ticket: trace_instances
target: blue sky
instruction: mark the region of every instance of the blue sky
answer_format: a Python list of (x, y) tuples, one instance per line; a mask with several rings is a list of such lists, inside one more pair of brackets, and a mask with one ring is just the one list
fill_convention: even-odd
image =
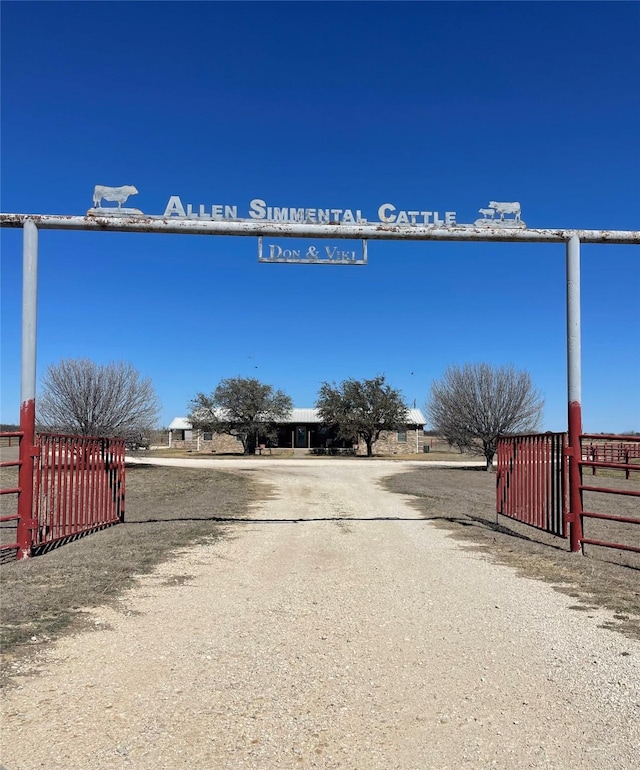
[[(640, 4), (627, 2), (509, 3), (378, 3), (2, 2), (2, 124), (1, 207), (3, 212), (82, 214), (92, 206), (93, 185), (135, 185), (140, 193), (127, 202), (149, 214), (162, 214), (171, 194), (194, 204), (235, 204), (244, 213), (254, 197), (275, 206), (357, 208), (371, 221), (380, 205), (457, 212), (457, 222), (472, 222), (489, 200), (521, 201), (523, 218), (530, 227), (640, 229)], [(320, 382), (383, 375), (412, 404), (423, 407), (431, 383), (450, 364), (481, 361), (527, 369), (546, 400), (543, 429), (566, 429), (565, 251), (563, 245), (370, 242), (367, 267), (258, 264), (256, 238), (47, 231), (40, 233), (38, 373), (64, 357), (130, 361), (154, 383), (162, 404), (161, 423), (186, 413), (194, 393), (213, 390), (222, 377), (254, 376), (289, 393), (297, 407), (314, 405)], [(596, 432), (640, 430), (640, 246), (582, 246), (583, 428)], [(21, 231), (2, 230), (2, 421), (17, 421), (19, 406)]]

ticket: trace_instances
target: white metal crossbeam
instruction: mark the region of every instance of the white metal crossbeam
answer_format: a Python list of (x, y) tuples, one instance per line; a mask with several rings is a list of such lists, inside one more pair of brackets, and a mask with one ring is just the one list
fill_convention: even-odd
[(232, 220), (207, 220), (138, 215), (133, 216), (99, 215), (78, 216), (0, 213), (0, 227), (22, 228), (26, 220), (32, 221), (38, 229), (46, 229), (187, 234), (202, 235), (287, 237), (299, 238), (376, 240), (512, 242), (552, 242), (565, 243), (575, 236), (583, 243), (640, 244), (640, 231), (553, 229), (522, 229), (467, 225), (443, 227), (378, 223), (356, 224), (327, 224), (292, 222), (272, 222), (248, 219)]

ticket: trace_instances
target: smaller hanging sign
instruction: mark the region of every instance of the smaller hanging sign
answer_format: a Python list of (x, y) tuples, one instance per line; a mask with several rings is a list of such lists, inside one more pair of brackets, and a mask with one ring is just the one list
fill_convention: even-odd
[(267, 263), (312, 264), (347, 265), (367, 265), (367, 240), (361, 240), (361, 252), (360, 246), (348, 241), (341, 240), (337, 244), (326, 241), (305, 242), (289, 239), (283, 242), (272, 242), (263, 244), (263, 238), (261, 235), (258, 239), (258, 262)]

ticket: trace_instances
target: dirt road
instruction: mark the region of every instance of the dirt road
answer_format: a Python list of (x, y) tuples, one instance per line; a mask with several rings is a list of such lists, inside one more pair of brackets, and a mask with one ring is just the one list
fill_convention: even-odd
[(256, 506), (251, 521), (227, 525), (228, 539), (192, 549), (146, 578), (124, 599), (120, 611), (96, 611), (94, 631), (61, 640), (47, 655), (39, 676), (23, 678), (5, 697), (1, 762), (7, 770), (222, 769), (346, 768), (353, 770), (417, 770), (455, 768), (635, 768), (640, 754), (640, 643), (597, 627), (606, 614), (569, 611), (571, 599), (466, 550), (428, 523), (400, 496), (381, 490), (376, 480), (403, 469), (403, 463), (336, 461), (229, 462), (223, 468), (239, 467), (274, 486), (274, 497)]

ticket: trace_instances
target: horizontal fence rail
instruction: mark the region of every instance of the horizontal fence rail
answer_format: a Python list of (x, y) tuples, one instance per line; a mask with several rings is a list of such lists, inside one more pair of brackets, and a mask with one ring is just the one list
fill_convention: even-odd
[(640, 459), (640, 441), (606, 441), (600, 435), (591, 439), (586, 439), (581, 447), (582, 461), (588, 461), (592, 471), (592, 475), (597, 475), (597, 468), (610, 467), (612, 463), (625, 465), (625, 478), (629, 479), (634, 469), (640, 469), (640, 464), (634, 467), (633, 461)]
[(32, 548), (36, 549), (120, 522), (124, 517), (125, 475), (124, 465), (125, 451), (125, 439), (102, 438), (41, 434), (39, 438), (39, 462), (34, 499), (34, 510), (35, 527), (32, 537)]
[(546, 433), (504, 437), (499, 439), (497, 455), (496, 508), (497, 513), (561, 537), (566, 537), (566, 478), (565, 459), (566, 433)]
[[(579, 464), (581, 473), (580, 491), (582, 496), (585, 492), (625, 497), (640, 498), (640, 489), (637, 484), (621, 486), (599, 486), (584, 483), (584, 468), (591, 468), (593, 475), (597, 468), (610, 477), (627, 480), (640, 481), (640, 436), (623, 436), (592, 434), (581, 434), (581, 448)], [(634, 534), (627, 538), (636, 540), (638, 544), (627, 542), (617, 542), (596, 538), (582, 536), (581, 545), (589, 544), (609, 548), (640, 553), (640, 504), (634, 507), (632, 516), (593, 510), (584, 510), (584, 502), (579, 513), (583, 520), (593, 520), (606, 521), (620, 525), (635, 525)], [(620, 533), (627, 531), (627, 526), (615, 530)]]

